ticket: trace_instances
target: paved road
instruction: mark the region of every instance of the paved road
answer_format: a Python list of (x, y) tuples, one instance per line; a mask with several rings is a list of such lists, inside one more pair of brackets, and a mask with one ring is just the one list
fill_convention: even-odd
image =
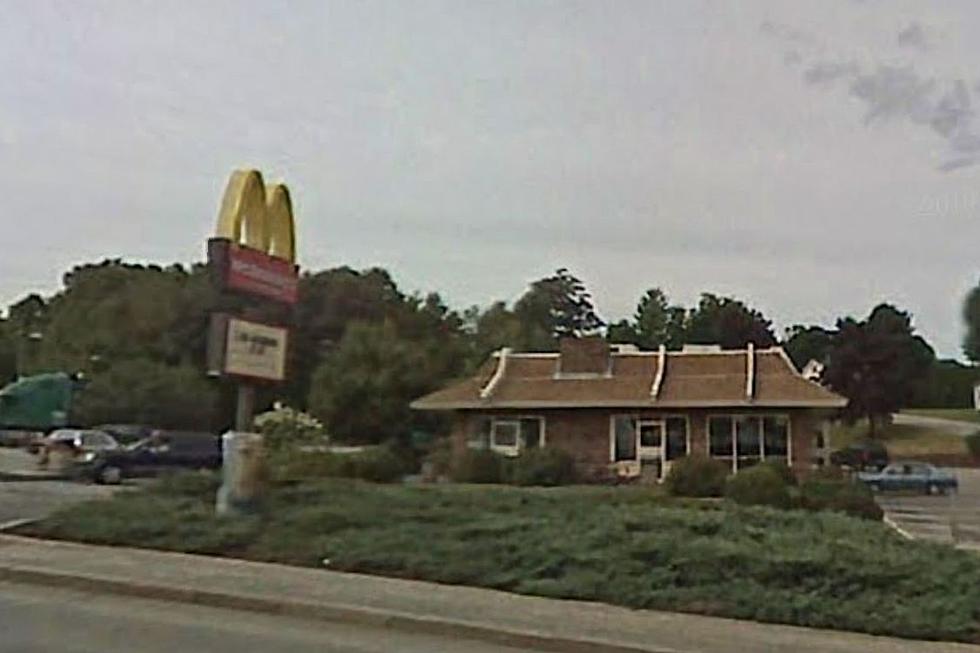
[(933, 429), (938, 432), (942, 432), (964, 436), (969, 435), (980, 430), (980, 425), (974, 423), (941, 418), (916, 415), (901, 413), (897, 413), (892, 416), (894, 424), (902, 425), (917, 426), (925, 428)]
[(52, 651), (67, 653), (171, 653), (175, 651), (222, 653), (269, 653), (275, 651), (331, 653), (385, 653), (392, 651), (407, 653), (512, 653), (519, 650), (495, 645), (335, 624), (140, 599), (124, 598), (0, 582), (0, 650), (4, 653), (45, 653)]
[(903, 495), (884, 493), (879, 495), (877, 499), (889, 518), (904, 530), (917, 539), (957, 544), (969, 548), (980, 548), (980, 469), (956, 469), (959, 482), (959, 493), (946, 496)]
[(0, 482), (0, 526), (15, 520), (41, 518), (54, 511), (82, 501), (107, 497), (120, 489), (103, 486), (63, 481), (17, 481), (15, 482)]

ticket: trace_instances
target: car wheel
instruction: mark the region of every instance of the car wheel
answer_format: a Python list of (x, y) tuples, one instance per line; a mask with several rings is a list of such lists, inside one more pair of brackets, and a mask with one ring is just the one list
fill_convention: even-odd
[(876, 483), (872, 483), (868, 485), (870, 489), (873, 493), (877, 493), (881, 492), (881, 488), (880, 484)]
[(931, 482), (927, 487), (927, 494), (932, 495), (936, 495), (941, 493), (939, 486)]
[(98, 479), (102, 484), (113, 485), (119, 484), (122, 480), (122, 472), (120, 468), (112, 466), (107, 466), (100, 471), (98, 475)]

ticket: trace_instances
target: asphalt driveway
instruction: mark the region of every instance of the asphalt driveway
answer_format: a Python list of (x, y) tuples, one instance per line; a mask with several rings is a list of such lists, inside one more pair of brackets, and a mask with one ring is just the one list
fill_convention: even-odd
[(43, 475), (38, 474), (34, 457), (21, 450), (4, 448), (0, 448), (0, 527), (21, 520), (40, 519), (54, 511), (84, 501), (109, 497), (121, 488), (117, 488), (60, 480), (45, 480)]

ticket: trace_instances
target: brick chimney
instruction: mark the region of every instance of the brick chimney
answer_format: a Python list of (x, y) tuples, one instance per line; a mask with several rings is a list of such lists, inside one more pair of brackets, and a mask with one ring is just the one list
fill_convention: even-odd
[(559, 374), (607, 374), (610, 369), (610, 348), (608, 342), (600, 336), (590, 336), (578, 338), (562, 338), (560, 342), (560, 351)]

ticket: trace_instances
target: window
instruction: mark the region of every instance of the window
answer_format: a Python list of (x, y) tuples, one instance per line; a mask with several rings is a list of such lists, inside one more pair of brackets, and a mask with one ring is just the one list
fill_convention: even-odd
[(688, 453), (688, 422), (686, 418), (682, 417), (669, 417), (665, 419), (666, 433), (666, 447), (665, 456), (666, 460), (672, 460), (686, 456)]
[(767, 416), (763, 418), (764, 445), (765, 458), (777, 458), (788, 459), (788, 441), (789, 419), (785, 416)]
[(743, 416), (735, 419), (736, 439), (736, 448), (738, 460), (737, 467), (742, 468), (758, 463), (762, 458), (761, 423), (759, 417), (747, 417)]
[(516, 420), (494, 420), (491, 433), (491, 449), (507, 454), (516, 455), (519, 447), (520, 426), (520, 422)]
[(524, 448), (538, 448), (544, 446), (544, 420), (540, 417), (524, 417), (504, 418), (478, 417), (471, 422), (471, 427), (467, 437), (467, 446), (474, 449), (489, 449), (505, 455), (515, 456)]
[(789, 462), (789, 418), (785, 415), (769, 415), (761, 416), (751, 415), (731, 416), (710, 416), (708, 421), (709, 437), (709, 454), (713, 457), (732, 461), (735, 469), (745, 468), (767, 459)]
[(637, 460), (636, 423), (636, 419), (630, 416), (616, 416), (614, 419), (614, 435), (612, 456), (613, 462), (628, 461), (633, 461)]
[(528, 449), (537, 448), (541, 447), (543, 444), (541, 436), (541, 419), (537, 418), (522, 418), (520, 422), (521, 439), (524, 447)]
[(659, 422), (641, 422), (639, 434), (641, 448), (661, 448), (663, 445), (663, 425)]
[(731, 417), (725, 416), (713, 416), (709, 418), (709, 452), (712, 457), (718, 457), (725, 458), (733, 456), (734, 452), (733, 431), (733, 422)]

